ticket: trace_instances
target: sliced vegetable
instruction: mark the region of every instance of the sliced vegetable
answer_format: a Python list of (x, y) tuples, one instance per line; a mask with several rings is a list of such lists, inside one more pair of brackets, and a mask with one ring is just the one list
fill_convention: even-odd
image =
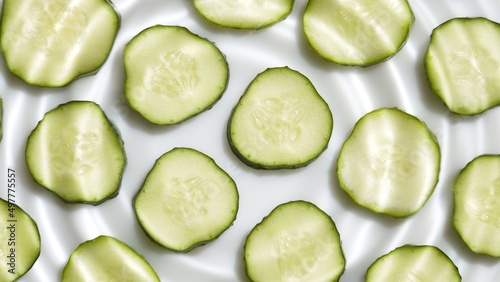
[(3, 101), (1, 96), (0, 98), (0, 142), (2, 141), (3, 137)]
[(333, 117), (328, 104), (319, 94), (309, 79), (299, 72), (286, 67), (268, 68), (256, 76), (238, 102), (232, 113), (228, 124), (227, 135), (232, 150), (243, 162), (252, 167), (260, 169), (270, 169), (293, 168), (304, 166), (316, 159), (327, 147), (333, 131)]
[(425, 57), (425, 69), (431, 90), (439, 97), (452, 112), (465, 115), (479, 114), (492, 107), (500, 104), (500, 70), (498, 66), (500, 59), (500, 24), (485, 18), (454, 18), (441, 24), (433, 30)]
[(78, 246), (71, 255), (63, 270), (62, 277), (62, 282), (85, 281), (107, 281), (111, 282), (132, 281), (160, 281), (155, 271), (145, 259), (129, 246), (123, 242), (113, 237), (102, 235), (94, 239), (86, 241)]
[(2, 10), (0, 25), (0, 45), (10, 72), (30, 84), (48, 87), (59, 87), (67, 85), (80, 76), (96, 72), (108, 57), (112, 47), (120, 25), (120, 17), (110, 2), (106, 0), (95, 0), (77, 1), (55, 0), (48, 1), (44, 0), (4, 0)]
[(451, 259), (442, 251), (438, 247), (427, 245), (404, 245), (378, 258), (368, 269), (366, 273), (366, 282), (404, 281), (446, 281), (448, 282), (461, 281), (461, 276), (458, 269)]
[(195, 0), (194, 4), (197, 11), (208, 20), (220, 26), (239, 29), (261, 29), (272, 25), (286, 18), (292, 11), (294, 0), (249, 0), (245, 1), (223, 0)]
[(41, 246), (41, 241), (39, 231), (36, 222), (22, 209), (16, 205), (14, 201), (7, 201), (0, 198), (0, 252), (2, 259), (0, 266), (0, 281), (10, 282), (16, 280), (24, 275), (30, 270), (37, 260), (40, 254)]
[(134, 201), (134, 207), (139, 223), (149, 237), (163, 247), (180, 252), (187, 252), (195, 247), (215, 239), (231, 226), (237, 215), (239, 204), (239, 197), (237, 187), (232, 178), (216, 164), (212, 158), (196, 150), (188, 148), (174, 148), (159, 158), (147, 176)]
[(473, 252), (487, 255), (495, 257), (500, 257), (500, 155), (482, 155), (477, 157), (466, 165), (456, 178), (454, 185), (454, 206), (453, 221), (455, 229), (466, 244)]
[(47, 112), (28, 137), (26, 148), (26, 159), (29, 171), (36, 182), (55, 194), (67, 203), (87, 203), (96, 205), (117, 195), (126, 161), (126, 156), (120, 135), (110, 122), (98, 104), (88, 101), (71, 101)]
[(367, 66), (381, 62), (393, 56), (403, 47), (409, 36), (410, 30), (414, 20), (414, 15), (411, 8), (406, 0), (309, 0), (303, 15), (303, 27), (307, 40), (314, 51), (326, 60), (343, 65)]
[(292, 201), (278, 206), (258, 224), (254, 227), (247, 237), (244, 248), (244, 258), (247, 275), (251, 281), (338, 281), (345, 268), (345, 260), (341, 246), (340, 236), (331, 217), (312, 203), (304, 201)]
[(417, 118), (398, 109), (392, 108), (381, 108), (365, 115), (356, 123), (350, 135), (342, 146), (337, 162), (337, 173), (340, 186), (356, 203), (375, 212), (387, 214), (396, 217), (404, 217), (409, 216), (419, 211), (429, 198), (437, 184), (440, 170), (440, 149), (438, 143), (424, 123)]
[(145, 29), (138, 34), (126, 45), (124, 53), (124, 64), (126, 77), (125, 84), (125, 97), (133, 108), (149, 121), (156, 124), (174, 124), (179, 123), (208, 109), (222, 97), (227, 85), (229, 72), (227, 63), (224, 56), (213, 43), (192, 33), (186, 27), (157, 25)]

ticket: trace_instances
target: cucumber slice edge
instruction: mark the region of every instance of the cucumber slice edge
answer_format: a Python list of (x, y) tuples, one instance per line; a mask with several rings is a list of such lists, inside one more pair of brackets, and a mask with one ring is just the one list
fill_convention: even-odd
[[(191, 251), (196, 248), (214, 241), (227, 231), (234, 223), (237, 217), (239, 206), (239, 191), (236, 183), (230, 175), (218, 165), (213, 158), (198, 150), (187, 147), (175, 147), (157, 158), (153, 166), (149, 171), (140, 188), (133, 198), (133, 205), (135, 216), (146, 236), (152, 241), (165, 248), (175, 252), (186, 253)], [(214, 228), (210, 227), (210, 232), (199, 233), (195, 236), (183, 236), (180, 238), (182, 232), (186, 232), (194, 227), (187, 228), (185, 222), (172, 222), (173, 217), (164, 215), (167, 213), (179, 212), (178, 207), (174, 206), (166, 211), (164, 206), (172, 201), (163, 201), (163, 209), (159, 212), (164, 213), (162, 224), (168, 223), (172, 226), (176, 226), (179, 231), (174, 234), (170, 233), (166, 234), (166, 231), (158, 228), (151, 228), (156, 224), (150, 223), (157, 220), (151, 220), (152, 204), (144, 202), (149, 199), (143, 195), (162, 193), (154, 199), (166, 198), (165, 190), (169, 189), (168, 196), (174, 199), (180, 205), (187, 205), (184, 200), (191, 193), (196, 191), (187, 192), (183, 195), (175, 194), (179, 187), (175, 187), (177, 184), (184, 185), (184, 188), (192, 188), (189, 183), (195, 184), (196, 179), (189, 177), (190, 172), (185, 175), (181, 175), (182, 173), (169, 174), (162, 179), (166, 179), (165, 177), (178, 176), (179, 183), (163, 186), (162, 191), (151, 186), (150, 182), (158, 180), (158, 171), (162, 171), (173, 164), (164, 164), (167, 162), (176, 162), (174, 158), (183, 157), (178, 154), (188, 154), (187, 158), (191, 158), (198, 159), (198, 163), (204, 161), (203, 168), (211, 169), (217, 179), (208, 179), (207, 187), (212, 187), (211, 181), (219, 180), (224, 182), (226, 186), (222, 192), (228, 194), (230, 199), (235, 201), (230, 204), (226, 203), (226, 208), (231, 208), (224, 213), (226, 218), (223, 223), (221, 219)], [(194, 208), (198, 208), (196, 203), (188, 206), (184, 206), (184, 214), (181, 218), (188, 220), (194, 216), (199, 216), (201, 219), (203, 215), (199, 215), (195, 213), (190, 213), (189, 209)], [(179, 163), (173, 170), (187, 166)], [(194, 175), (201, 175), (199, 166), (195, 171)], [(158, 213), (158, 207), (153, 207), (154, 211)], [(198, 228), (209, 227), (198, 224)], [(175, 186), (172, 189), (166, 186)], [(223, 206), (220, 202), (218, 207)], [(216, 207), (212, 207), (212, 211)], [(221, 215), (219, 210), (218, 214)]]
[[(334, 127), (334, 118), (330, 107), (324, 98), (320, 94), (309, 78), (300, 72), (287, 66), (270, 67), (257, 74), (248, 85), (244, 92), (232, 110), (227, 123), (226, 132), (226, 136), (231, 150), (243, 163), (252, 168), (263, 170), (295, 169), (307, 166), (321, 156), (327, 149), (333, 133)], [(308, 156), (292, 156), (292, 153), (283, 154), (281, 159), (274, 158), (266, 160), (261, 157), (251, 155), (253, 146), (259, 146), (259, 144), (249, 144), (240, 136), (242, 125), (237, 125), (241, 119), (255, 118), (255, 116), (243, 115), (237, 120), (236, 115), (240, 111), (244, 112), (243, 108), (248, 108), (250, 103), (259, 103), (260, 98), (254, 100), (253, 96), (261, 96), (260, 85), (265, 83), (278, 84), (269, 79), (270, 76), (279, 76), (279, 83), (285, 83), (285, 79), (290, 80), (300, 81), (299, 85), (295, 85), (298, 90), (300, 86), (302, 92), (307, 92), (308, 99), (316, 110), (324, 112), (320, 116), (325, 119), (320, 122), (324, 127), (318, 127), (320, 134), (314, 141), (314, 152), (310, 149), (306, 152)], [(271, 115), (270, 122), (276, 124), (281, 121), (282, 117)], [(277, 88), (283, 88), (283, 94), (282, 95), (293, 96), (294, 94), (288, 95), (286, 92), (290, 86), (286, 85), (282, 87), (278, 85)], [(265, 98), (281, 98), (279, 93)], [(265, 147), (275, 147), (278, 145), (271, 142)], [(303, 142), (307, 141), (307, 137), (302, 136)], [(306, 127), (311, 127), (310, 120)], [(315, 131), (311, 135), (317, 135)], [(245, 147), (251, 147), (250, 151)], [(267, 132), (272, 129), (266, 128)], [(304, 100), (305, 95), (300, 99)]]
[[(403, 110), (395, 107), (383, 107), (370, 111), (357, 120), (351, 132), (345, 140), (340, 149), (339, 155), (336, 162), (336, 171), (339, 187), (358, 205), (378, 214), (388, 215), (395, 218), (405, 218), (413, 215), (421, 210), (433, 193), (439, 181), (439, 177), (441, 168), (441, 150), (437, 139), (422, 120), (415, 116), (410, 114)], [(423, 135), (419, 134), (426, 138), (425, 146), (415, 150), (420, 154), (406, 156), (408, 162), (421, 162), (423, 157), (421, 155), (431, 154), (438, 158), (435, 164), (435, 176), (431, 182), (427, 183), (429, 186), (427, 193), (418, 201), (420, 204), (410, 209), (403, 209), (397, 204), (389, 203), (391, 207), (381, 205), (372, 199), (367, 200), (365, 193), (374, 193), (363, 188), (364, 191), (357, 191), (355, 183), (350, 185), (346, 184), (345, 179), (348, 175), (354, 173), (349, 171), (344, 172), (344, 156), (347, 150), (346, 146), (352, 142), (356, 142), (357, 136), (357, 128), (364, 125), (365, 121), (368, 122), (382, 115), (391, 115), (386, 118), (394, 119), (394, 114), (398, 115), (398, 119), (403, 118), (409, 120), (421, 129), (425, 130)], [(399, 169), (395, 171), (405, 177), (407, 171)], [(364, 171), (366, 179), (368, 173), (372, 174), (374, 173), (371, 169), (368, 172)], [(345, 161), (351, 162), (351, 158)]]
[[(454, 208), (453, 209), (453, 227), (464, 244), (474, 253), (495, 258), (500, 258), (500, 242), (494, 238), (500, 234), (497, 229), (499, 223), (495, 220), (497, 217), (491, 213), (497, 213), (498, 209), (495, 209), (495, 197), (498, 197), (498, 190), (500, 186), (487, 186), (490, 185), (500, 185), (500, 173), (491, 171), (491, 169), (480, 169), (484, 164), (485, 161), (493, 166), (500, 167), (500, 154), (482, 154), (474, 158), (465, 165), (457, 175), (454, 182), (453, 187)], [(489, 176), (493, 176), (497, 176), (495, 184), (492, 184)], [(488, 197), (481, 197), (478, 193), (483, 194), (488, 192)], [(480, 173), (489, 173), (481, 177)], [(470, 178), (477, 177), (478, 181)]]
[[(61, 277), (61, 281), (73, 281), (78, 278), (82, 278), (87, 282), (86, 278), (79, 277), (78, 264), (91, 264), (85, 266), (88, 268), (93, 265), (95, 267), (96, 263), (92, 264), (97, 257), (94, 256), (98, 255), (98, 267), (101, 267), (109, 262), (116, 264), (117, 260), (111, 261), (107, 259), (114, 259), (113, 256), (117, 254), (116, 250), (120, 251), (119, 255), (127, 255), (128, 261), (123, 265), (121, 265), (121, 269), (106, 268), (105, 273), (101, 272), (99, 277), (93, 277), (96, 278), (103, 279), (103, 275), (112, 280), (118, 278), (123, 279), (124, 271), (130, 271), (127, 269), (133, 269), (136, 275), (143, 276), (138, 279), (154, 279), (149, 281), (159, 282), (160, 279), (154, 269), (144, 256), (143, 256), (126, 243), (116, 238), (109, 235), (100, 235), (92, 239), (87, 240), (79, 244), (73, 251), (69, 257), (62, 271)], [(114, 252), (100, 253), (99, 255), (91, 252), (96, 250), (96, 245), (102, 245), (106, 244), (113, 248)], [(92, 275), (96, 275), (99, 269), (92, 269)], [(134, 265), (130, 265), (130, 262), (134, 262)], [(140, 270), (140, 275), (136, 272)], [(109, 254), (111, 256), (106, 258)], [(90, 259), (93, 261), (87, 261)]]
[[(226, 56), (213, 41), (193, 32), (185, 26), (156, 24), (145, 28), (138, 33), (126, 44), (123, 56), (125, 73), (125, 86), (124, 95), (131, 108), (151, 123), (158, 125), (173, 125), (181, 123), (197, 116), (209, 110), (222, 98), (228, 87), (230, 73), (229, 66)], [(208, 61), (213, 64), (218, 77), (214, 79), (207, 79), (215, 72), (208, 72), (207, 67), (198, 66), (204, 61)], [(182, 51), (193, 49), (193, 45), (198, 45), (199, 49), (207, 55), (201, 58), (202, 53), (198, 54), (189, 54)], [(169, 40), (173, 43), (159, 42), (164, 41), (170, 37), (180, 37), (178, 45), (175, 40)], [(208, 88), (199, 86), (203, 83), (210, 84)], [(190, 97), (184, 94), (188, 90), (192, 92)], [(182, 83), (186, 83), (187, 90), (182, 89)], [(163, 79), (161, 86), (157, 80), (158, 78)], [(151, 74), (146, 77), (146, 70)], [(151, 60), (152, 55), (158, 59)], [(190, 77), (187, 82), (184, 76)], [(175, 60), (183, 62), (179, 65)], [(171, 72), (169, 76), (165, 76), (167, 72)], [(146, 45), (147, 41), (153, 42)], [(186, 64), (192, 69), (187, 69)], [(176, 64), (181, 66), (180, 70)], [(149, 84), (144, 83), (146, 79)], [(149, 65), (148, 69), (144, 65)], [(142, 54), (147, 51), (146, 55)], [(165, 46), (161, 48), (157, 46)], [(192, 70), (193, 66), (196, 70)]]
[[(257, 277), (259, 276), (264, 279), (260, 274), (253, 274), (258, 271), (256, 263), (265, 268), (265, 276), (271, 275), (273, 281), (286, 272), (286, 268), (290, 263), (295, 264), (300, 263), (293, 258), (301, 253), (296, 250), (290, 254), (291, 258), (287, 257), (287, 251), (295, 247), (303, 251), (310, 251), (311, 246), (314, 249), (312, 253), (307, 253), (314, 264), (324, 263), (325, 256), (318, 260), (318, 252), (320, 248), (322, 253), (325, 249), (325, 243), (329, 246), (326, 256), (329, 260), (333, 260), (339, 265), (335, 265), (335, 270), (331, 271), (332, 265), (328, 266), (329, 275), (325, 278), (320, 274), (317, 275), (317, 279), (321, 280), (334, 278), (336, 282), (345, 271), (346, 261), (339, 232), (332, 217), (313, 203), (305, 200), (293, 200), (278, 205), (258, 223), (254, 226), (247, 236), (243, 247), (245, 267), (245, 272), (248, 278), (253, 281), (260, 281)], [(317, 215), (317, 220), (329, 227), (319, 225), (312, 223), (303, 235), (298, 229), (308, 228), (299, 224), (295, 226), (290, 226), (305, 213)], [(273, 251), (266, 247), (265, 251), (271, 252), (272, 259), (262, 257), (261, 252), (263, 247), (262, 244), (278, 248), (278, 252), (284, 252), (282, 257), (278, 257)], [(260, 259), (254, 259), (250, 254), (253, 248), (257, 248)], [(328, 230), (330, 236), (316, 232), (310, 235), (307, 231), (317, 231), (319, 228), (323, 231)], [(294, 270), (286, 275), (303, 275), (303, 271), (294, 272)], [(293, 216), (293, 220), (285, 221), (279, 220), (289, 216)], [(294, 266), (300, 268), (304, 267), (310, 269), (311, 265), (306, 263), (307, 266), (299, 265)], [(272, 237), (275, 235), (281, 235), (285, 236), (278, 239)], [(268, 241), (261, 244), (254, 242), (259, 239), (262, 241)], [(303, 250), (300, 245), (305, 242), (305, 245)], [(317, 238), (309, 237), (315, 235), (322, 238)], [(306, 219), (304, 216), (303, 221), (307, 221), (311, 218)], [(266, 261), (265, 266), (260, 261)], [(277, 226), (270, 227), (271, 224), (281, 226)], [(294, 211), (296, 210), (302, 210), (302, 212)], [(277, 243), (282, 239), (281, 244)], [(296, 231), (302, 234), (294, 233)], [(305, 239), (300, 236), (304, 235)], [(265, 235), (262, 233), (270, 233)], [(302, 243), (300, 239), (304, 239)], [(280, 259), (284, 261), (279, 262)]]
[[(464, 115), (471, 116), (481, 114), (490, 109), (500, 105), (500, 94), (490, 93), (489, 97), (483, 98), (483, 101), (478, 101), (478, 97), (464, 97), (456, 96), (457, 89), (464, 89), (467, 87), (453, 85), (453, 82), (448, 81), (448, 77), (456, 75), (453, 71), (443, 67), (451, 64), (448, 62), (443, 63), (437, 62), (440, 58), (438, 47), (434, 47), (433, 42), (448, 36), (444, 30), (451, 29), (453, 25), (459, 25), (463, 28), (474, 25), (486, 25), (497, 30), (496, 40), (500, 42), (500, 23), (485, 17), (479, 16), (477, 17), (457, 17), (446, 20), (434, 28), (430, 36), (430, 40), (427, 47), (424, 57), (424, 67), (427, 81), (430, 91), (439, 98), (444, 105), (453, 113), (460, 115)], [(486, 50), (481, 45), (477, 48), (483, 48), (481, 52), (470, 50), (461, 50), (463, 59), (465, 59), (464, 54), (468, 52), (472, 52), (476, 55)], [(490, 83), (497, 84), (495, 93), (500, 93), (500, 79), (498, 78)], [(453, 42), (452, 51), (458, 47), (465, 48), (462, 43)], [(480, 65), (476, 65), (466, 69), (477, 71)], [(464, 74), (460, 74), (461, 80), (473, 79), (471, 75), (468, 79)], [(480, 82), (474, 89), (484, 88), (487, 85), (479, 85), (484, 82)], [(497, 51), (495, 60), (500, 60), (500, 52)], [(473, 38), (476, 43), (481, 41), (477, 38)], [(441, 57), (445, 59), (449, 56), (446, 54)], [(492, 41), (490, 37), (487, 41)], [(437, 41), (434, 45), (439, 45)], [(438, 66), (443, 69), (438, 70)], [(444, 47), (440, 46), (441, 50)], [(451, 33), (453, 31), (447, 30)], [(489, 86), (494, 88), (495, 86)]]
[[(33, 180), (42, 187), (56, 196), (64, 202), (68, 204), (87, 204), (96, 206), (101, 204), (118, 196), (120, 190), (124, 172), (127, 162), (127, 157), (124, 146), (124, 142), (122, 138), (119, 130), (113, 122), (109, 118), (103, 110), (100, 105), (93, 101), (81, 100), (73, 100), (58, 105), (46, 112), (42, 118), (38, 122), (34, 129), (30, 133), (27, 139), (25, 149), (25, 160), (30, 174)], [(88, 106), (100, 116), (98, 116), (104, 124), (107, 131), (106, 134), (111, 134), (112, 139), (117, 142), (113, 145), (118, 145), (119, 150), (114, 150), (120, 153), (118, 160), (120, 164), (119, 167), (115, 167), (119, 174), (113, 187), (109, 189), (109, 193), (87, 198), (82, 194), (80, 199), (71, 194), (65, 195), (57, 191), (59, 186), (46, 179), (40, 172), (39, 165), (35, 159), (39, 156), (32, 155), (38, 150), (35, 141), (41, 141), (41, 137), (37, 136), (42, 127), (49, 127), (44, 123), (52, 121), (45, 118), (61, 114), (57, 112), (71, 110), (66, 108), (75, 107)]]
[[(10, 74), (24, 82), (34, 86), (46, 88), (62, 88), (67, 86), (79, 79), (97, 74), (109, 58), (119, 31), (121, 26), (121, 16), (120, 14), (111, 0), (100, 0), (105, 10), (106, 8), (114, 18), (113, 22), (114, 26), (112, 33), (113, 37), (109, 39), (110, 41), (107, 52), (100, 55), (102, 58), (97, 62), (94, 67), (83, 67), (78, 71), (67, 71), (72, 74), (62, 79), (51, 77), (46, 78), (44, 74), (42, 78), (38, 77), (39, 76), (34, 77), (26, 72), (30, 69), (29, 62), (20, 64), (15, 61), (15, 57), (11, 59), (9, 54), (10, 52), (10, 46), (5, 46), (4, 41), (4, 37), (8, 36), (8, 32), (4, 30), (7, 28), (3, 26), (8, 24), (7, 19), (7, 8), (11, 8), (9, 2), (17, 2), (14, 0), (3, 0), (0, 22), (0, 49)], [(80, 61), (74, 64), (85, 65), (85, 62)], [(42, 70), (40, 72), (46, 74), (50, 72)], [(59, 63), (53, 63), (59, 67)], [(31, 0), (35, 2), (39, 0)], [(42, 56), (45, 54), (40, 54), (38, 55)], [(43, 64), (47, 64), (44, 60)]]

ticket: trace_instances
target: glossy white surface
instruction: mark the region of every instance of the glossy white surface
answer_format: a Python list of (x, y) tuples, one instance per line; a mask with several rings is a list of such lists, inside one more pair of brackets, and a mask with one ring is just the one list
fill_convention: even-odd
[[(11, 75), (2, 60), (0, 64), (0, 94), (4, 100), (4, 136), (0, 146), (0, 197), (7, 198), (7, 168), (16, 170), (16, 200), (38, 223), (42, 240), (41, 255), (32, 270), (19, 281), (58, 281), (70, 253), (82, 242), (102, 234), (113, 236), (127, 243), (150, 262), (164, 281), (246, 281), (242, 257), (245, 235), (277, 205), (292, 200), (301, 199), (311, 201), (332, 216), (340, 233), (347, 262), (346, 270), (340, 281), (361, 281), (368, 266), (378, 257), (403, 244), (432, 244), (442, 249), (458, 265), (464, 281), (494, 281), (500, 277), (500, 259), (473, 254), (460, 239), (452, 227), (452, 183), (460, 169), (476, 156), (487, 153), (500, 154), (500, 106), (477, 116), (463, 117), (451, 114), (437, 97), (429, 91), (423, 70), (423, 57), (432, 29), (449, 18), (483, 16), (500, 23), (500, 2), (496, 0), (452, 1), (409, 1), (416, 18), (407, 43), (399, 53), (388, 61), (365, 69), (339, 66), (324, 61), (309, 49), (301, 28), (301, 15), (307, 1), (297, 0), (291, 15), (282, 22), (261, 31), (240, 31), (220, 28), (208, 23), (197, 14), (189, 0), (115, 0), (114, 4), (122, 17), (122, 25), (109, 58), (96, 75), (82, 78), (62, 89), (47, 89), (30, 86)], [(397, 219), (375, 214), (357, 206), (340, 189), (336, 181), (335, 164), (341, 145), (358, 119), (366, 113), (380, 107), (399, 107), (423, 120), (439, 139), (442, 152), (440, 180), (431, 198), (417, 214), (405, 219)], [(257, 171), (246, 166), (230, 152), (225, 134), (229, 114), (250, 81), (260, 72), (269, 67), (286, 65), (301, 72), (309, 78), (331, 107), (336, 123), (328, 149), (314, 162), (305, 168), (279, 171)], [(230, 68), (230, 80), (226, 93), (212, 109), (179, 125), (171, 126), (154, 126), (132, 111), (123, 97), (123, 79), (122, 56), (124, 45), (141, 30), (155, 24), (181, 25), (214, 42), (227, 57)], [(24, 162), (24, 149), (27, 136), (46, 111), (70, 100), (93, 100), (100, 104), (111, 120), (119, 129), (124, 139), (128, 160), (119, 196), (98, 206), (68, 205), (33, 182)], [(155, 160), (165, 152), (177, 146), (192, 147), (209, 155), (235, 179), (240, 193), (240, 209), (234, 225), (213, 242), (184, 254), (171, 252), (150, 241), (139, 227), (132, 209), (132, 199)]]

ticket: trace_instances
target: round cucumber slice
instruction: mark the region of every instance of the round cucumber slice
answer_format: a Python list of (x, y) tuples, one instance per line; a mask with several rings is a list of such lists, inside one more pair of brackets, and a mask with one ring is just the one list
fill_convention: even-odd
[(36, 182), (49, 190), (68, 203), (87, 203), (96, 205), (117, 195), (121, 182), (123, 172), (126, 162), (126, 157), (122, 141), (118, 132), (108, 119), (98, 104), (90, 101), (72, 101), (61, 105), (47, 112), (28, 137), (26, 148), (26, 160), (29, 171)]
[(485, 18), (454, 18), (441, 24), (433, 30), (425, 57), (425, 69), (431, 90), (437, 95), (452, 112), (465, 115), (472, 115), (481, 113), (492, 107), (500, 104), (500, 69), (497, 65), (500, 61), (500, 24)]
[(393, 56), (403, 47), (409, 36), (410, 30), (414, 20), (414, 15), (411, 8), (406, 0), (309, 0), (303, 15), (303, 27), (307, 40), (314, 51), (326, 60), (344, 65), (369, 66), (383, 61)]
[(123, 242), (113, 237), (102, 235), (90, 240), (84, 242), (77, 247), (71, 255), (63, 270), (61, 282), (88, 281), (107, 281), (111, 282), (132, 281), (144, 281), (159, 282), (160, 280), (155, 271), (145, 259), (129, 246)]
[(327, 103), (319, 94), (309, 79), (299, 72), (286, 67), (278, 67), (276, 68), (269, 68), (256, 76), (238, 102), (230, 117), (227, 132), (229, 143), (232, 150), (243, 162), (252, 167), (260, 169), (271, 169), (294, 168), (305, 166), (317, 158), (327, 147), (333, 131), (333, 116)]
[(500, 257), (500, 155), (482, 155), (477, 157), (466, 165), (456, 178), (454, 185), (454, 204), (453, 223), (456, 230), (465, 243), (473, 252), (487, 255), (495, 257)]
[(424, 123), (417, 118), (398, 109), (392, 108), (382, 108), (373, 111), (362, 117), (355, 125), (351, 133), (342, 146), (337, 162), (337, 174), (340, 186), (356, 203), (375, 212), (387, 214), (396, 217), (407, 217), (417, 212), (425, 204), (437, 185), (440, 168), (440, 149), (437, 142)]
[(239, 196), (236, 184), (230, 176), (218, 166), (212, 158), (196, 150), (189, 148), (175, 148), (159, 157), (149, 173), (134, 200), (134, 210), (141, 226), (149, 237), (160, 245), (171, 250), (179, 252), (185, 252), (215, 239), (231, 226), (237, 215), (239, 204)]
[(249, 0), (245, 1), (223, 0), (195, 0), (194, 5), (197, 11), (208, 20), (220, 26), (239, 29), (261, 29), (272, 25), (286, 18), (292, 11), (294, 0)]
[(378, 258), (368, 269), (366, 273), (366, 282), (408, 281), (437, 281), (458, 282), (462, 279), (458, 269), (451, 259), (445, 253), (435, 246), (425, 245), (404, 245)]
[(304, 201), (292, 201), (278, 206), (258, 224), (254, 227), (247, 237), (244, 248), (244, 258), (247, 275), (251, 281), (338, 281), (345, 268), (345, 260), (341, 245), (340, 237), (332, 218), (312, 203)]
[(186, 27), (157, 25), (145, 29), (138, 34), (126, 45), (124, 53), (125, 81), (125, 96), (132, 108), (152, 123), (164, 125), (179, 123), (208, 109), (220, 99), (226, 88), (229, 74), (228, 66), (224, 56), (213, 43), (192, 33)]
[(108, 57), (114, 43), (120, 24), (120, 16), (108, 0), (95, 0), (77, 1), (55, 0), (48, 1), (44, 0), (4, 0), (3, 3), (0, 24), (0, 44), (7, 66), (11, 73), (30, 84), (47, 87), (61, 87), (68, 84), (80, 76), (95, 73)]
[(2, 259), (0, 266), (0, 281), (10, 282), (17, 280), (28, 272), (36, 262), (40, 254), (41, 246), (41, 241), (39, 231), (36, 222), (25, 211), (15, 204), (0, 198), (0, 232), (0, 252)]

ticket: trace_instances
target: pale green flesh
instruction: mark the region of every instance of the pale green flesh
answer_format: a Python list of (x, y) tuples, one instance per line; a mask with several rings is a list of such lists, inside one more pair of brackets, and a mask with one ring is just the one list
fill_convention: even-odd
[(340, 64), (365, 66), (377, 63), (392, 57), (402, 48), (407, 39), (415, 16), (406, 0), (310, 0), (303, 15), (303, 28), (308, 41), (312, 48), (325, 59)]
[(31, 174), (38, 183), (54, 193), (67, 202), (98, 203), (116, 194), (119, 188), (126, 159), (122, 141), (118, 133), (97, 104), (85, 101), (73, 101), (59, 106), (46, 114), (29, 136), (26, 148), (26, 160)]
[(425, 59), (425, 68), (430, 86), (434, 93), (441, 98), (448, 108), (454, 113), (469, 115), (478, 114), (492, 107), (500, 104), (500, 48), (500, 24), (484, 18), (454, 18), (439, 26), (433, 31)]
[[(27, 273), (34, 264), (40, 255), (41, 241), (37, 225), (31, 217), (25, 211), (18, 207), (11, 205), (3, 199), (0, 199), (0, 243), (0, 253), (2, 260), (0, 267), (0, 281), (13, 281)], [(14, 249), (14, 259), (13, 266), (9, 265), (12, 255), (11, 248)], [(14, 214), (14, 217), (9, 216)], [(11, 273), (11, 268), (14, 273)]]
[(176, 148), (161, 156), (156, 162), (144, 182), (134, 201), (134, 208), (138, 219), (144, 230), (152, 240), (165, 247), (175, 251), (186, 252), (199, 245), (215, 239), (232, 224), (236, 217), (239, 203), (237, 187), (231, 177), (222, 170), (211, 158), (196, 150), (187, 148)]
[(271, 213), (252, 229), (246, 240), (244, 251), (244, 257), (247, 275), (253, 281), (337, 281), (344, 271), (345, 267), (345, 260), (341, 246), (339, 234), (333, 221), (329, 216), (313, 204), (305, 201), (295, 201), (283, 204), (274, 209)]
[(375, 212), (388, 214), (397, 217), (404, 217), (416, 213), (425, 203), (432, 193), (437, 183), (440, 169), (440, 150), (431, 133), (423, 123), (416, 118), (400, 110), (391, 108), (381, 108), (367, 114), (356, 123), (351, 134), (343, 144), (337, 163), (337, 174), (341, 188), (357, 203)]
[(1, 47), (8, 67), (11, 72), (25, 81), (31, 84), (49, 87), (60, 87), (66, 85), (81, 75), (89, 74), (97, 70), (107, 58), (110, 52), (120, 25), (120, 17), (107, 0), (53, 0), (49, 1), (41, 0), (4, 0), (2, 14), (0, 35)]
[(288, 16), (293, 8), (294, 0), (248, 0), (244, 1), (224, 0), (195, 0), (194, 5), (198, 12), (210, 21), (220, 26), (241, 29), (258, 29), (266, 27), (276, 23)]
[(456, 178), (454, 186), (454, 209), (453, 220), (455, 228), (464, 241), (473, 252), (490, 255), (496, 257), (500, 257), (500, 155), (483, 155), (476, 158), (465, 167)]
[(146, 281), (151, 282), (160, 281), (155, 271), (145, 259), (134, 250), (124, 243), (113, 237), (107, 236), (100, 236), (96, 238), (85, 242), (78, 246), (72, 254), (63, 270), (62, 277), (63, 282), (87, 281), (89, 282), (102, 281), (111, 282)]
[(176, 26), (164, 26), (158, 25), (143, 30), (130, 41), (126, 46), (124, 54), (124, 63), (126, 76), (125, 85), (125, 96), (133, 108), (148, 120), (156, 124), (173, 124), (181, 122), (202, 112), (214, 104), (222, 95), (226, 88), (229, 72), (227, 64), (223, 55), (213, 43), (192, 33), (187, 28)]
[(461, 276), (458, 269), (450, 258), (446, 254), (436, 247), (425, 245), (420, 246), (408, 245), (404, 245), (379, 258), (368, 268), (365, 281), (369, 282), (406, 281), (410, 282), (423, 281), (436, 281), (457, 282), (461, 281)]
[(3, 101), (1, 96), (0, 98), (0, 142), (2, 141), (3, 137)]
[(310, 81), (300, 73), (286, 67), (268, 69), (258, 75), (252, 82), (236, 106), (229, 121), (228, 138), (234, 152), (246, 163), (253, 167), (269, 169), (298, 167), (306, 165), (315, 159), (326, 149), (333, 130), (333, 117), (328, 105), (318, 93)]

